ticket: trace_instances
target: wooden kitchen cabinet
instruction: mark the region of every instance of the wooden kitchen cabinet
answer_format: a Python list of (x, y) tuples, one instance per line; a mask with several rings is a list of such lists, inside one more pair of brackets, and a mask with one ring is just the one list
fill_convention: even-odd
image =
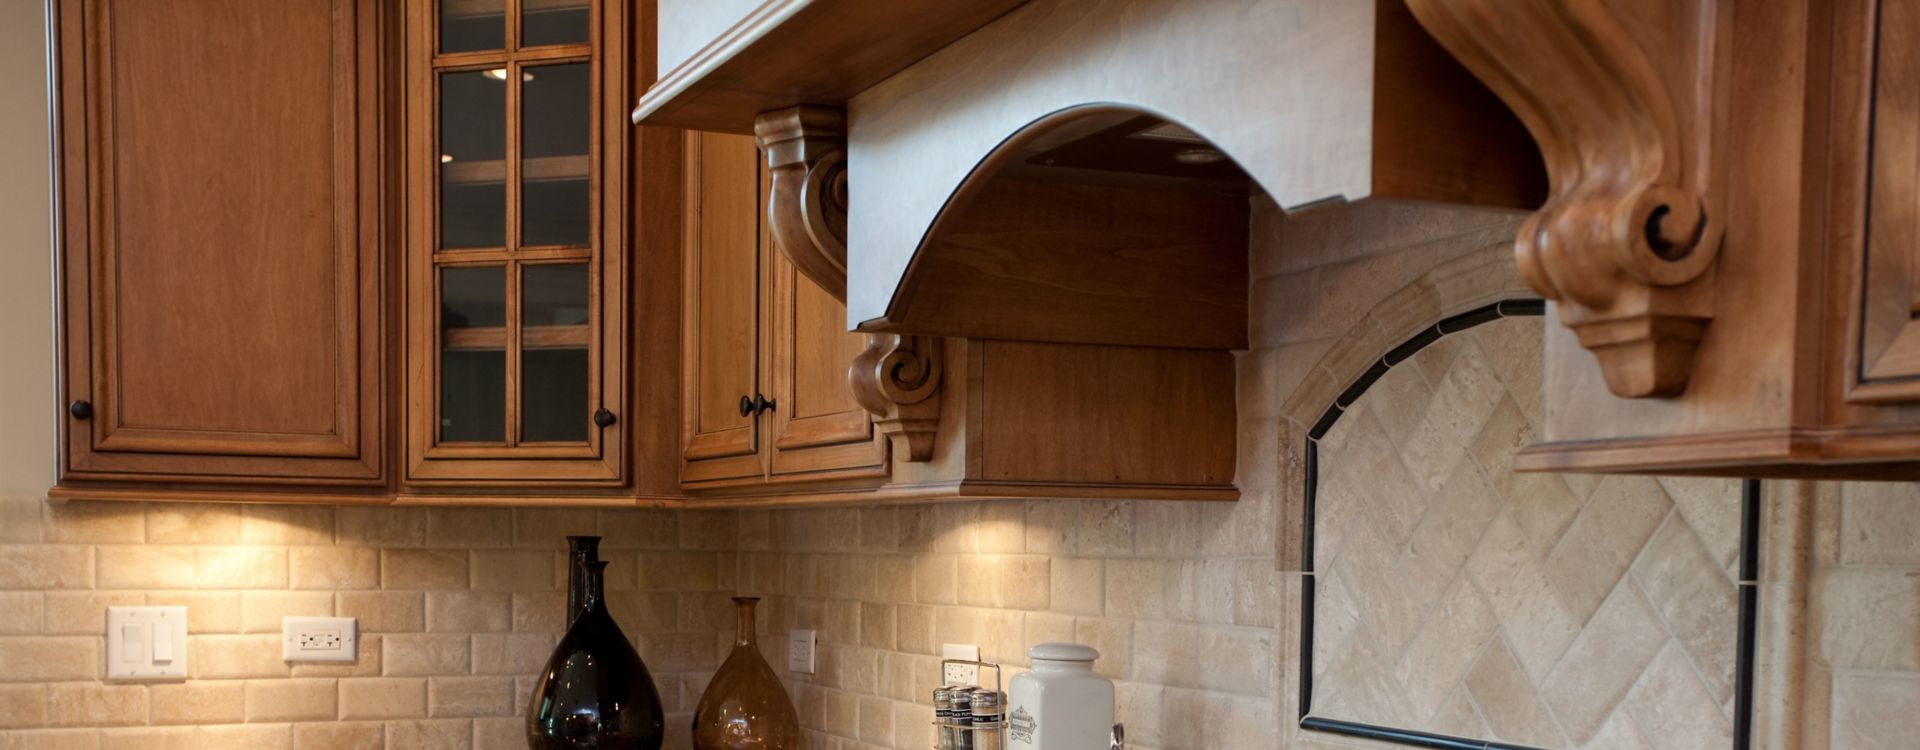
[(844, 331), (845, 312), (838, 300), (799, 274), (775, 248), (765, 228), (765, 184), (763, 163), (751, 137), (689, 132), (686, 145), (684, 338), (685, 344), (685, 449), (681, 483), (689, 489), (745, 489), (787, 483), (875, 484), (886, 475), (887, 445), (875, 432), (870, 416), (855, 400), (847, 380), (847, 370), (864, 345), (865, 336)]
[(653, 71), (651, 5), (583, 0), (300, 0), (296, 2), (65, 0), (54, 4), (63, 430), (58, 498), (360, 503), (666, 505), (678, 502), (679, 343), (681, 138), (676, 131), (631, 128), (623, 106)]
[(63, 360), (61, 482), (128, 481), (377, 486), (386, 480), (384, 400), (388, 332), (381, 269), (394, 226), (379, 202), (392, 177), (382, 158), (393, 85), (384, 72), (377, 29), (391, 20), (375, 0), (263, 3), (246, 0), (186, 0), (164, 3), (118, 0), (61, 0), (51, 6), (57, 50), (56, 162)]
[(407, 482), (430, 485), (618, 485), (624, 481), (626, 309), (626, 126), (621, 113), (626, 81), (626, 3), (592, 0), (412, 0), (407, 13), (408, 113), (408, 239), (406, 255)]

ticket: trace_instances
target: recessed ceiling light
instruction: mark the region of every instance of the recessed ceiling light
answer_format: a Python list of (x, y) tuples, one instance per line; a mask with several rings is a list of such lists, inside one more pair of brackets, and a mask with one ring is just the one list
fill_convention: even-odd
[(1225, 154), (1215, 149), (1209, 148), (1184, 149), (1174, 155), (1175, 160), (1182, 164), (1191, 165), (1204, 165), (1217, 163), (1226, 160)]
[(445, 163), (449, 163), (455, 160), (453, 156), (449, 154), (440, 154), (440, 162), (444, 164)]

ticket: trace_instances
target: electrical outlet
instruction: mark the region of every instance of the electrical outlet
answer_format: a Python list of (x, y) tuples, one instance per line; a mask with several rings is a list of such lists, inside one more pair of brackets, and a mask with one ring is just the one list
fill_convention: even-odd
[(811, 674), (815, 673), (816, 631), (811, 629), (796, 629), (790, 631), (788, 655), (788, 671), (796, 673)]
[[(944, 666), (944, 672), (942, 676), (942, 685), (979, 686), (979, 667), (971, 664), (949, 664)], [(943, 644), (942, 659), (959, 659), (973, 661), (980, 661), (980, 646), (969, 644)]]
[(342, 636), (337, 630), (326, 630), (317, 632), (296, 632), (296, 649), (301, 652), (314, 651), (334, 651), (340, 649), (342, 641)]
[(283, 660), (289, 662), (354, 662), (357, 658), (357, 622), (353, 618), (287, 617), (283, 621)]

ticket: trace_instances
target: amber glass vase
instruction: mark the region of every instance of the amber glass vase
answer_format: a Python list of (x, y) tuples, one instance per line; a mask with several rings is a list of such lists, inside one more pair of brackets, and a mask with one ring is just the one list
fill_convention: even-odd
[(799, 750), (801, 743), (797, 714), (781, 682), (762, 656), (757, 645), (755, 611), (758, 597), (735, 597), (737, 632), (735, 647), (715, 675), (698, 703), (693, 721), (693, 747), (697, 750)]

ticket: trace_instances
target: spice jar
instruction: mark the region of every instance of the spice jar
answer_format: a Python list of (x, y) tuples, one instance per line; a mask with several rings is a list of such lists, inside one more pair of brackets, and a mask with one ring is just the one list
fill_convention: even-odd
[(1003, 750), (1003, 699), (999, 691), (984, 689), (973, 692), (971, 710), (972, 725), (971, 729), (974, 740), (974, 750)]
[(951, 689), (947, 687), (938, 687), (933, 692), (933, 698), (935, 710), (935, 750), (954, 750), (954, 745), (952, 723), (952, 708)]
[(948, 726), (951, 732), (953, 750), (975, 750), (973, 734), (971, 730), (972, 720), (971, 707), (973, 696), (970, 690), (964, 687), (955, 687), (950, 689), (951, 714)]

